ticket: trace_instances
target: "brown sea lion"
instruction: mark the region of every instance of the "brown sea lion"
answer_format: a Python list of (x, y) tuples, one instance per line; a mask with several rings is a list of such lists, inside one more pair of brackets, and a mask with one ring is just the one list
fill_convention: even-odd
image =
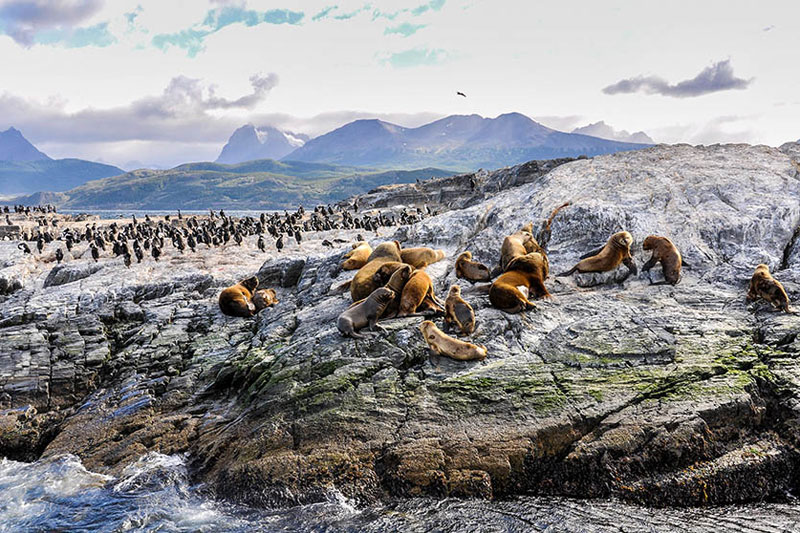
[(583, 255), (580, 261), (574, 267), (567, 271), (556, 276), (568, 276), (577, 271), (578, 273), (595, 272), (607, 272), (616, 269), (620, 264), (624, 264), (628, 269), (628, 274), (637, 274), (637, 268), (631, 254), (631, 247), (633, 243), (633, 239), (630, 233), (626, 231), (621, 231), (611, 236), (603, 247)]
[(461, 297), (461, 288), (457, 285), (452, 285), (445, 301), (445, 316), (444, 320), (445, 324), (448, 328), (454, 326), (464, 335), (469, 335), (473, 333), (475, 328), (475, 314), (473, 308)]
[(747, 295), (747, 301), (753, 301), (762, 298), (771, 304), (777, 309), (790, 313), (789, 299), (782, 284), (773, 277), (769, 271), (769, 267), (765, 264), (758, 264), (750, 281), (749, 288)]
[(439, 311), (443, 311), (441, 303), (435, 295), (431, 278), (424, 270), (418, 269), (413, 272), (403, 288), (398, 316), (402, 317), (416, 312), (419, 306), (427, 299), (433, 302)]
[(456, 278), (465, 279), (473, 283), (487, 281), (491, 280), (490, 271), (488, 267), (476, 261), (472, 261), (472, 253), (469, 251), (465, 251), (458, 256), (455, 263), (455, 268)]
[(676, 247), (669, 238), (654, 235), (650, 235), (643, 242), (642, 247), (644, 251), (652, 250), (652, 256), (642, 267), (642, 271), (647, 272), (660, 261), (664, 277), (664, 281), (654, 283), (654, 285), (669, 284), (673, 285), (677, 284), (680, 278), (682, 263), (682, 256)]
[(355, 270), (361, 268), (366, 264), (369, 257), (373, 251), (370, 245), (367, 242), (361, 241), (353, 245), (353, 248), (344, 256), (344, 260), (341, 266), (342, 270)]
[[(493, 306), (507, 313), (516, 313), (535, 308), (535, 304), (530, 301), (531, 296), (541, 298), (550, 298), (551, 296), (544, 283), (548, 272), (548, 264), (544, 255), (536, 251), (517, 258), (509, 265), (509, 269), (495, 280), (489, 288), (489, 299)], [(520, 288), (524, 289), (524, 293)]]
[(415, 248), (407, 248), (401, 250), (401, 254), (402, 262), (409, 264), (418, 269), (424, 268), (445, 258), (445, 254), (443, 250), (436, 250), (425, 247), (417, 247)]
[(338, 316), (337, 323), (337, 327), (343, 336), (349, 336), (355, 338), (362, 338), (365, 337), (357, 332), (366, 326), (371, 330), (384, 328), (377, 324), (378, 319), (386, 307), (396, 297), (392, 290), (385, 287), (379, 287), (363, 301), (350, 307)]
[(508, 270), (508, 263), (515, 258), (533, 252), (544, 252), (532, 235), (532, 223), (528, 223), (515, 233), (505, 237), (501, 247), (501, 258), (500, 265), (502, 273)]
[(359, 269), (349, 286), (352, 299), (354, 302), (365, 298), (384, 283), (379, 280), (376, 283), (375, 274), (385, 263), (395, 263), (395, 267), (389, 274), (393, 273), (402, 264), (400, 250), (400, 245), (398, 241), (391, 241), (382, 243), (376, 247), (370, 255), (366, 264)]
[(449, 336), (440, 330), (432, 321), (426, 320), (418, 326), (426, 342), (432, 351), (438, 354), (462, 361), (473, 360), (484, 360), (488, 352), (485, 347), (462, 341)]
[[(403, 264), (390, 274), (384, 286), (390, 289), (395, 293), (395, 297), (391, 303), (386, 307), (379, 318), (387, 318), (396, 316), (400, 307), (402, 293), (414, 270), (412, 266), (407, 264)], [(380, 277), (383, 282), (385, 280), (384, 271), (388, 272), (392, 267), (393, 263), (385, 263), (382, 267), (375, 275)]]
[(538, 241), (542, 248), (546, 249), (550, 239), (551, 235), (551, 225), (556, 216), (560, 211), (562, 209), (570, 205), (571, 205), (570, 201), (563, 204), (557, 207), (552, 211), (550, 216), (547, 220), (544, 227), (539, 234)]
[(275, 289), (258, 289), (253, 294), (252, 301), (256, 308), (256, 312), (279, 303)]
[(256, 307), (252, 301), (253, 292), (258, 285), (258, 278), (254, 276), (244, 280), (233, 286), (226, 288), (220, 293), (218, 301), (221, 312), (225, 315), (239, 317), (251, 317), (256, 311)]

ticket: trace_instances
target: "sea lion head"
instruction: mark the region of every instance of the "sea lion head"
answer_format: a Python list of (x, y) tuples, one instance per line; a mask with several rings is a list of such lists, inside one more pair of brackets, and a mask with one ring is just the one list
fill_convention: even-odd
[(453, 296), (461, 296), (461, 289), (459, 285), (452, 285), (449, 290), (448, 297)]
[(523, 232), (528, 233), (532, 235), (533, 231), (533, 226), (532, 222), (529, 222), (523, 226), (522, 227), (520, 231)]
[(251, 292), (255, 290), (259, 283), (257, 276), (252, 276), (241, 281), (240, 284)]
[(755, 269), (754, 274), (761, 273), (769, 274), (769, 268), (767, 264), (761, 264), (757, 265)]
[(633, 237), (629, 232), (625, 231), (621, 231), (613, 235), (610, 239), (611, 243), (616, 247), (625, 250), (629, 250), (633, 243)]
[(386, 286), (397, 292), (401, 291), (410, 278), (415, 269), (412, 266), (404, 263), (401, 267), (393, 272), (386, 283)]
[(435, 327), (435, 325), (432, 321), (428, 320), (426, 320), (421, 323), (420, 323), (418, 327), (424, 337), (427, 337), (427, 333), (429, 332), (432, 327)]
[(642, 249), (645, 250), (650, 250), (656, 247), (657, 243), (657, 238), (655, 235), (651, 235), (647, 237), (646, 237), (642, 244)]
[(457, 261), (459, 261), (463, 259), (470, 260), (473, 258), (472, 253), (469, 251), (464, 251), (457, 257)]

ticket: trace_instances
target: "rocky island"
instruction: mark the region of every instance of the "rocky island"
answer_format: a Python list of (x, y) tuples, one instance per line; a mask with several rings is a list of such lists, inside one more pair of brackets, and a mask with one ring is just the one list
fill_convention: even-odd
[[(398, 239), (403, 245), (444, 248), (447, 258), (427, 268), (441, 297), (454, 282), (453, 259), (466, 248), (487, 265), (497, 264), (503, 237), (530, 221), (539, 229), (553, 208), (570, 201), (554, 221), (548, 250), (552, 272), (562, 272), (616, 231), (627, 230), (634, 236), (633, 257), (640, 265), (650, 257), (640, 247), (647, 234), (668, 235), (687, 262), (679, 285), (657, 285), (660, 269), (623, 279), (621, 271), (546, 280), (554, 299), (537, 301), (537, 309), (512, 316), (492, 308), (484, 291), (462, 283), (463, 296), (476, 310), (477, 328), (471, 340), (488, 348), (485, 361), (462, 362), (431, 355), (417, 328), (419, 317), (385, 321), (387, 331), (359, 341), (340, 337), (335, 319), (351, 302), (334, 288), (349, 278), (338, 267), (349, 243), (326, 249), (323, 240), (355, 241), (357, 231), (324, 231), (306, 235), (302, 244), (262, 253), (251, 236), (242, 244), (182, 253), (169, 248), (161, 259), (125, 267), (121, 258), (91, 261), (84, 246), (59, 265), (50, 244), (39, 254), (23, 254), (12, 239), (0, 243), (0, 455), (24, 461), (71, 452), (94, 472), (114, 474), (148, 452), (187, 453), (195, 480), (205, 482), (220, 497), (260, 507), (321, 500), (332, 489), (363, 503), (413, 495), (495, 498), (524, 494), (612, 497), (653, 505), (703, 505), (783, 498), (796, 489), (800, 454), (800, 365), (798, 358), (799, 318), (744, 299), (754, 266), (766, 262), (795, 302), (800, 293), (800, 143), (777, 148), (743, 145), (663, 146), (578, 160), (536, 161), (504, 169), (383, 187), (358, 198), (361, 209), (426, 204), (440, 214), (416, 223), (363, 234), (372, 243)], [(224, 317), (216, 304), (221, 289), (255, 272), (261, 285), (276, 288), (280, 303), (248, 319)]]

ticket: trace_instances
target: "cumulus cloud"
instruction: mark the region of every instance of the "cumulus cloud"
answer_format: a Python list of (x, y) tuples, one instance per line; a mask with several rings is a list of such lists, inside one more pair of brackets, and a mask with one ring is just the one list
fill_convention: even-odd
[(61, 29), (69, 29), (88, 19), (99, 11), (103, 6), (103, 0), (0, 0), (0, 29), (20, 44), (27, 47), (34, 44), (37, 33), (44, 30)]
[(658, 94), (678, 98), (695, 97), (711, 93), (735, 89), (740, 90), (746, 89), (754, 79), (743, 79), (735, 76), (729, 59), (715, 63), (706, 68), (693, 78), (673, 84), (658, 76), (640, 76), (624, 79), (606, 87), (602, 91), (609, 95), (643, 92), (647, 94)]

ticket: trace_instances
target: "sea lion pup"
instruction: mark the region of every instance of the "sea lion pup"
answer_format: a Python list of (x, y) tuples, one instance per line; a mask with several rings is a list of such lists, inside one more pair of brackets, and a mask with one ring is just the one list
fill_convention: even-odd
[(433, 309), (427, 304), (426, 309), (442, 312), (443, 308), (433, 289), (433, 283), (429, 275), (423, 269), (418, 269), (412, 273), (404, 287), (402, 292), (398, 317), (404, 317), (416, 312), (426, 299), (434, 304)]
[(577, 271), (578, 273), (595, 272), (606, 272), (616, 269), (622, 262), (629, 269), (628, 274), (637, 274), (638, 270), (632, 257), (630, 249), (633, 243), (633, 239), (630, 233), (626, 231), (622, 231), (612, 235), (603, 247), (583, 255), (578, 263), (568, 271), (558, 274), (559, 277), (568, 276)]
[(417, 247), (415, 248), (408, 248), (401, 250), (401, 254), (402, 262), (409, 264), (418, 269), (424, 268), (429, 265), (444, 259), (445, 255), (444, 250), (435, 250), (431, 248), (423, 247)]
[(750, 281), (749, 288), (746, 299), (752, 301), (762, 298), (771, 304), (777, 309), (780, 309), (788, 313), (792, 312), (789, 306), (789, 300), (782, 284), (773, 277), (769, 271), (769, 267), (765, 264), (758, 264)]
[(660, 261), (664, 277), (664, 281), (653, 283), (655, 285), (669, 284), (673, 285), (677, 284), (680, 278), (682, 263), (682, 257), (676, 246), (668, 238), (654, 235), (650, 235), (643, 242), (642, 247), (644, 251), (652, 250), (652, 255), (648, 261), (642, 266), (642, 271), (647, 272)]
[(460, 286), (452, 284), (445, 302), (445, 316), (444, 321), (447, 328), (455, 327), (465, 335), (469, 335), (473, 333), (475, 328), (475, 314), (473, 308), (461, 296), (461, 291)]
[[(544, 298), (552, 297), (544, 284), (549, 268), (545, 256), (537, 251), (517, 258), (509, 265), (509, 270), (498, 277), (491, 285), (489, 289), (489, 298), (492, 305), (501, 310), (511, 314), (535, 308), (535, 304), (529, 300), (532, 292), (535, 297)], [(521, 292), (520, 287), (525, 288), (525, 293)]]
[(350, 251), (345, 254), (344, 260), (341, 266), (342, 270), (355, 270), (364, 266), (373, 251), (370, 245), (366, 242), (360, 241), (362, 242), (355, 243)]
[(350, 285), (351, 298), (355, 302), (365, 298), (384, 283), (379, 280), (375, 281), (374, 274), (386, 263), (394, 263), (392, 273), (402, 265), (400, 250), (400, 245), (398, 241), (383, 242), (375, 248), (369, 256), (366, 264), (358, 270)]
[(477, 345), (456, 339), (447, 335), (438, 328), (432, 321), (426, 320), (419, 325), (419, 329), (431, 350), (438, 354), (462, 361), (475, 360), (484, 360), (488, 352), (485, 347)]
[(456, 277), (460, 279), (465, 279), (471, 283), (487, 281), (491, 280), (490, 271), (488, 267), (476, 261), (472, 261), (472, 253), (469, 251), (465, 251), (458, 256), (455, 263), (455, 269)]
[(279, 303), (275, 289), (258, 289), (253, 294), (252, 300), (257, 312)]
[(378, 319), (385, 309), (394, 299), (395, 295), (394, 291), (385, 287), (380, 287), (374, 291), (365, 299), (358, 303), (353, 305), (339, 315), (337, 322), (337, 327), (342, 335), (357, 338), (365, 338), (357, 331), (367, 326), (371, 330), (384, 328), (377, 324)]
[(253, 292), (258, 285), (258, 278), (254, 276), (244, 280), (233, 286), (226, 288), (220, 293), (218, 302), (222, 313), (229, 316), (242, 317), (251, 317), (256, 311), (256, 307), (252, 301)]

